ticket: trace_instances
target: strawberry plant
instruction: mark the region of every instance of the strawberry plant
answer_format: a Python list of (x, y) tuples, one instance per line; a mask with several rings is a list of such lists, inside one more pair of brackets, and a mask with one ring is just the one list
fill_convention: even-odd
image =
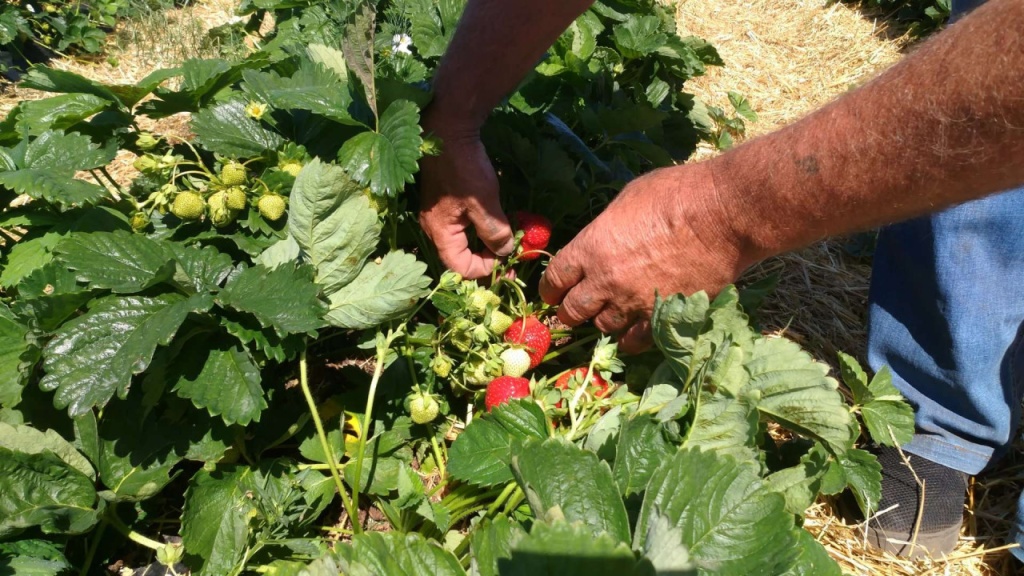
[[(658, 352), (627, 361), (595, 329), (560, 326), (532, 288), (545, 252), (593, 215), (635, 173), (688, 157), (700, 137), (715, 138), (681, 84), (718, 58), (707, 43), (676, 37), (670, 15), (653, 2), (601, 2), (579, 19), (484, 129), (511, 213), (520, 210), (517, 254), (477, 282), (440, 269), (415, 219), (417, 161), (443, 147), (418, 125), (429, 79), (462, 10), (459, 1), (350, 3), (263, 0), (241, 5), (245, 12), (274, 11), (278, 28), (244, 61), (192, 60), (128, 86), (97, 83), (72, 73), (34, 66), (24, 86), (54, 93), (49, 99), (20, 103), (0, 124), (0, 567), (86, 574), (118, 561), (136, 567), (152, 563), (195, 574), (403, 574), (507, 574), (538, 570), (578, 573), (835, 573), (819, 544), (798, 528), (798, 518), (816, 497), (850, 488), (866, 511), (877, 507), (879, 476), (873, 455), (854, 447), (862, 421), (876, 442), (899, 443), (912, 432), (912, 415), (883, 372), (870, 379), (850, 358), (842, 360), (854, 403), (847, 405), (827, 369), (790, 342), (753, 332), (734, 288), (711, 300), (702, 294), (659, 300), (653, 321)], [(145, 132), (138, 120), (188, 113), (192, 139)], [(131, 157), (138, 174), (129, 182), (114, 179), (107, 167), (117, 158)]]

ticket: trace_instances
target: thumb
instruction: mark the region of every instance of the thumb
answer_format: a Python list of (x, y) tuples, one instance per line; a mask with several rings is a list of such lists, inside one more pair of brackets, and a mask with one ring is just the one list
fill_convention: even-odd
[(499, 257), (505, 257), (512, 253), (514, 246), (514, 235), (508, 220), (501, 207), (499, 196), (495, 190), (495, 193), (475, 196), (473, 200), (467, 208), (467, 215), (475, 230), (476, 234), (489, 250)]

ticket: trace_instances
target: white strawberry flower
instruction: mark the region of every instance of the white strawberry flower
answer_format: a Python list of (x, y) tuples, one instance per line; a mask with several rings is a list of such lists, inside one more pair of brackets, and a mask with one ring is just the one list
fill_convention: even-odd
[(30, 4), (26, 4), (26, 8), (29, 12), (34, 14), (36, 11), (34, 7)]
[(411, 49), (412, 45), (412, 40), (410, 36), (404, 33), (402, 34), (395, 34), (393, 37), (393, 42), (392, 47), (393, 53), (398, 54), (412, 55)]

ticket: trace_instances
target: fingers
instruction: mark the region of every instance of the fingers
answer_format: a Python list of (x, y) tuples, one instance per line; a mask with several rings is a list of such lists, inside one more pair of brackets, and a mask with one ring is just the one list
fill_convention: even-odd
[(650, 321), (645, 318), (635, 323), (620, 336), (618, 340), (618, 347), (620, 351), (626, 354), (636, 354), (644, 351), (651, 347), (653, 343)]
[(557, 316), (561, 321), (570, 326), (576, 326), (595, 316), (604, 307), (604, 299), (599, 297), (584, 281), (568, 292), (558, 309)]
[(458, 217), (452, 222), (445, 214), (432, 211), (421, 213), (420, 220), (421, 226), (436, 247), (440, 259), (445, 266), (469, 279), (481, 278), (490, 274), (496, 261), (496, 257), (488, 251), (476, 254), (470, 250), (466, 229), (467, 225), (465, 217)]
[(608, 305), (594, 318), (594, 325), (602, 332), (606, 334), (616, 333), (621, 331), (629, 325), (630, 317), (615, 307)]
[[(561, 302), (568, 291), (578, 284), (584, 277), (582, 266), (576, 264), (571, 245), (557, 254), (551, 261), (544, 273), (539, 283), (539, 292), (542, 299), (550, 305), (555, 305)], [(599, 309), (594, 311), (595, 314)]]
[(491, 252), (497, 256), (504, 257), (512, 253), (514, 246), (514, 235), (508, 220), (501, 207), (499, 196), (496, 192), (487, 194), (477, 195), (473, 197), (467, 208), (467, 215), (475, 230), (477, 235)]

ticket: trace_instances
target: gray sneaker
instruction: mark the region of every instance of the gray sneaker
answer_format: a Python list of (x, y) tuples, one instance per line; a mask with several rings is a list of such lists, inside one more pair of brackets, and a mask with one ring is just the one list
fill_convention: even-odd
[[(874, 451), (882, 467), (881, 499), (878, 510), (883, 512), (872, 517), (868, 524), (868, 543), (874, 547), (900, 556), (912, 558), (927, 556), (940, 557), (951, 552), (957, 543), (963, 520), (968, 475), (918, 456), (905, 453), (913, 473), (895, 448), (881, 447)], [(914, 476), (924, 483), (923, 491)], [(918, 529), (915, 538), (914, 531), (916, 524)]]

